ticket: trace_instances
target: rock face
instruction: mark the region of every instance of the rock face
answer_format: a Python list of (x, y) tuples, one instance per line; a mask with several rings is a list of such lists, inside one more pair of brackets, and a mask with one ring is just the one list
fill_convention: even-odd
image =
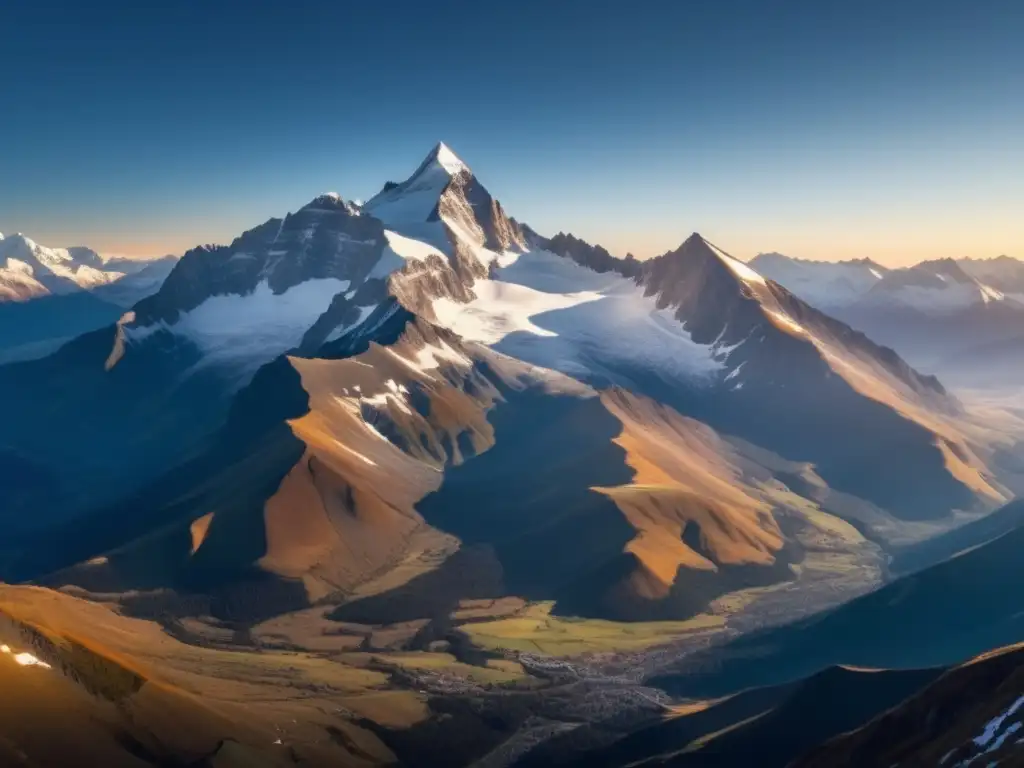
[(1016, 735), (1022, 726), (1022, 650), (1018, 645), (989, 654), (953, 669), (929, 686), (863, 727), (821, 745), (793, 763), (794, 768), (842, 768), (865, 765), (1018, 765), (1024, 755), (1021, 739)]
[(306, 281), (335, 279), (352, 285), (361, 284), (379, 259), (386, 244), (381, 223), (373, 218), (362, 216), (356, 207), (336, 195), (321, 195), (294, 213), (279, 219), (272, 219), (240, 236), (228, 246), (203, 246), (186, 253), (157, 294), (142, 301), (135, 307), (137, 328), (162, 322), (172, 326), (181, 314), (193, 311), (213, 296), (249, 296), (263, 283), (272, 295), (281, 295)]
[[(75, 340), (52, 357), (0, 371), (0, 395), (23, 398), (44, 393), (49, 408), (9, 422), (7, 440), (20, 462), (66, 468), (59, 473), (65, 516), (100, 507), (63, 546), (28, 532), (12, 573), (37, 577), (115, 549), (120, 588), (230, 589), (254, 578), (278, 591), (265, 605), (294, 608), (328, 595), (351, 593), (425, 542), (459, 541), (474, 552), (486, 550), (488, 594), (441, 591), (452, 600), (517, 596), (555, 601), (559, 610), (631, 619), (688, 617), (728, 591), (793, 579), (792, 565), (807, 557), (814, 516), (759, 484), (770, 477), (833, 521), (833, 544), (877, 573), (877, 548), (848, 525), (851, 521), (882, 545), (906, 531), (903, 520), (948, 519), (953, 510), (983, 510), (1001, 500), (1001, 488), (958, 430), (963, 414), (936, 379), (919, 374), (893, 353), (805, 303), (695, 234), (675, 250), (641, 264), (562, 233), (548, 240), (508, 216), (464, 162), (440, 143), (410, 176), (359, 207), (332, 193), (246, 232), (229, 245), (189, 250), (155, 294), (138, 302), (115, 325)], [(534, 569), (527, 560), (583, 529), (594, 531), (577, 558)], [(437, 575), (406, 587), (425, 600)], [(452, 510), (490, 509), (486, 525)], [(86, 569), (90, 583), (110, 585), (103, 569)], [(355, 568), (341, 553), (357, 550), (364, 565)], [(365, 610), (388, 612), (394, 596)], [(238, 487), (258, 466), (261, 481)], [(19, 504), (32, 505), (32, 489), (19, 493)], [(524, 521), (523, 508), (536, 509), (536, 521)]]
[(554, 253), (571, 259), (580, 265), (601, 273), (611, 271), (617, 272), (625, 277), (634, 278), (638, 277), (642, 271), (640, 263), (629, 253), (623, 260), (613, 256), (601, 246), (593, 246), (571, 234), (559, 233), (553, 237), (545, 240), (541, 239), (538, 245)]

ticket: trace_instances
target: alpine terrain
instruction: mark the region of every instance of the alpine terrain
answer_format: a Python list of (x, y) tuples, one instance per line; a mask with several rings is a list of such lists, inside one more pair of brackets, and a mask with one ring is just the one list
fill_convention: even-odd
[[(1016, 663), (1014, 650), (963, 666), (967, 658), (1017, 641), (1022, 601), (999, 583), (1016, 570), (1022, 476), (1020, 421), (976, 407), (918, 364), (970, 345), (1013, 342), (1024, 314), (1013, 264), (943, 261), (892, 271), (869, 260), (821, 265), (767, 253), (747, 264), (694, 232), (654, 259), (621, 258), (566, 231), (547, 236), (511, 216), (464, 161), (442, 142), (402, 181), (389, 181), (363, 204), (330, 192), (241, 233), (228, 245), (204, 245), (133, 272), (83, 249), (51, 250), (20, 236), (0, 240), (0, 328), (28, 344), (2, 312), (12, 306), (62, 345), (0, 366), (0, 400), (11, 405), (0, 424), (4, 537), (0, 554), (0, 668), (7, 704), (0, 718), (0, 762), (6, 765), (213, 766), (447, 766), (636, 765), (739, 766), (758, 753), (767, 765), (841, 765), (838, 752), (861, 755), (856, 765), (925, 764), (937, 747), (895, 737), (901, 723), (927, 722), (956, 761), (1006, 753), (1015, 703), (993, 669)], [(953, 721), (953, 686), (975, 686), (989, 698), (962, 715), (954, 737), (928, 718), (932, 710)], [(59, 715), (63, 737), (49, 739)]]

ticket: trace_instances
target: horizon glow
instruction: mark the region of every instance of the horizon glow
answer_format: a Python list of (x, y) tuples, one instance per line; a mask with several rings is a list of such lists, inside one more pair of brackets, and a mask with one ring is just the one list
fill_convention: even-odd
[(280, 9), (226, 2), (214, 8), (147, 8), (122, 0), (101, 0), (87, 7), (64, 0), (60, 9), (1, 8), (0, 26), (20, 31), (0, 51), (0, 101), (15, 108), (0, 129), (0, 233), (20, 232), (48, 247), (85, 245), (108, 255), (155, 257), (209, 243), (227, 243), (247, 229), (296, 209), (327, 189), (366, 201), (388, 180), (404, 180), (439, 139), (448, 143), (511, 214), (546, 235), (565, 230), (619, 254), (645, 258), (670, 250), (696, 230), (743, 260), (769, 250), (820, 261), (868, 257), (892, 267), (930, 259), (1024, 254), (1024, 6), (1004, 0), (862, 3), (854, 6), (799, 1), (768, 9), (754, 0), (725, 0), (706, 8), (653, 0), (641, 10), (566, 0), (555, 9), (537, 0), (488, 9), (452, 0), (352, 8), (315, 0), (316, 12), (288, 19), (288, 34), (281, 35)]

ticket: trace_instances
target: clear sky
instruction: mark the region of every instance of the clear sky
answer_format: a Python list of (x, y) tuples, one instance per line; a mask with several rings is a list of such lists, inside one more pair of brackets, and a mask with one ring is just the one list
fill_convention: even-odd
[(102, 251), (138, 255), (178, 252), (201, 242), (224, 242), (267, 218), (295, 209), (323, 190), (365, 200), (387, 180), (405, 178), (436, 141), (446, 140), (513, 215), (545, 234), (565, 229), (616, 252), (650, 256), (674, 247), (694, 229), (741, 258), (769, 249), (807, 258), (871, 257), (892, 265), (945, 256), (1009, 254), (1024, 258), (1024, 3), (1019, 0), (630, 0), (549, 0), (223, 1), (213, 0), (4, 0), (0, 16), (0, 232), (21, 231), (48, 245), (86, 244)]

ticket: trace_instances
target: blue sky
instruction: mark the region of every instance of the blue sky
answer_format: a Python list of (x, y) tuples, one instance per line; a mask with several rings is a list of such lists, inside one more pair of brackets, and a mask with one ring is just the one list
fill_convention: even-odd
[(152, 2), (9, 0), (0, 9), (0, 232), (21, 231), (48, 245), (86, 244), (110, 252), (147, 256), (230, 239), (244, 229), (298, 207), (323, 190), (366, 199), (387, 180), (405, 178), (437, 140), (447, 141), (512, 214), (545, 233), (565, 229), (618, 252), (649, 256), (673, 247), (695, 229), (742, 258), (766, 249), (823, 259), (871, 256), (890, 265), (943, 256), (1024, 254), (1024, 4), (1015, 0), (787, 1), (737, 0), (460, 2), (391, 0), (387, 2)]

